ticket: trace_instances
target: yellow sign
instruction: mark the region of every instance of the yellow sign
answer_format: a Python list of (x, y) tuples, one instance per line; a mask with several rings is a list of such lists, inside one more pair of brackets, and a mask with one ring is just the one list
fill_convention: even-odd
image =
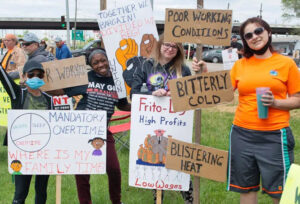
[(295, 164), (292, 164), (290, 169), (288, 175), (282, 196), (280, 202), (280, 204), (300, 204), (300, 166)]
[[(0, 126), (8, 127), (7, 126), (7, 110), (10, 109), (11, 109), (11, 103), (10, 98), (6, 91), (1, 82), (0, 83)], [(15, 82), (15, 83), (19, 84), (20, 79), (16, 79)]]

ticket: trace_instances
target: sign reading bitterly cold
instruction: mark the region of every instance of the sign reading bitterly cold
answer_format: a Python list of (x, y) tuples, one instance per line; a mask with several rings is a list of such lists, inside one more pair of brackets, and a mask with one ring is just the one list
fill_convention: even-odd
[(130, 148), (129, 177), (129, 185), (134, 187), (151, 189), (174, 190), (187, 191), (189, 188), (190, 175), (185, 173), (165, 168), (168, 140), (168, 136), (187, 142), (192, 142), (193, 126), (194, 111), (173, 112), (171, 97), (157, 97), (149, 95), (133, 95), (132, 102), (131, 117)]
[(166, 9), (165, 20), (165, 26), (164, 33), (165, 41), (178, 42), (185, 42), (202, 44), (215, 45), (230, 45), (231, 32), (232, 26), (232, 10), (216, 10), (194, 9)]
[(8, 110), (8, 168), (10, 173), (14, 175), (31, 174), (43, 175), (60, 174), (106, 174), (106, 111), (81, 111), (35, 110)]
[(219, 71), (217, 72), (212, 72), (199, 74), (171, 80), (169, 82), (169, 86), (171, 91), (171, 95), (174, 108), (175, 112), (180, 111), (195, 109), (203, 108), (212, 107), (225, 102), (231, 102), (234, 98), (234, 94), (233, 89), (230, 78), (230, 71)]
[(129, 89), (127, 85), (126, 86), (123, 77), (123, 72), (132, 68), (127, 62), (130, 59), (137, 56), (141, 56), (148, 57), (150, 54), (158, 38), (157, 30), (152, 11), (150, 0), (136, 0), (136, 1), (111, 9), (104, 10), (99, 13), (97, 18), (101, 35), (104, 42), (105, 47), (110, 64), (110, 66), (119, 98), (125, 98), (129, 93)]

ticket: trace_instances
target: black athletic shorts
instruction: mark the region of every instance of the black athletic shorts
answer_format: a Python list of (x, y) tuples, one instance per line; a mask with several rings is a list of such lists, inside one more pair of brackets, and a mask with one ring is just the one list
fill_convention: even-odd
[(262, 182), (262, 192), (268, 194), (274, 198), (280, 198), (283, 191), (283, 189), (289, 169), (294, 160), (293, 149), (295, 144), (293, 135), (291, 130), (289, 127), (273, 131), (259, 131), (246, 129), (233, 125), (230, 134), (228, 169), (228, 173), (227, 190), (233, 191), (241, 193), (246, 193), (252, 191), (258, 191), (260, 188), (260, 178)]

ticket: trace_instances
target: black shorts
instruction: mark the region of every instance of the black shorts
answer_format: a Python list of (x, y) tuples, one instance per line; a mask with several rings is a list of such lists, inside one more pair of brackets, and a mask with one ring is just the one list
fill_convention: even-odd
[(289, 169), (294, 160), (294, 155), (293, 151), (295, 143), (291, 129), (289, 127), (273, 131), (259, 131), (246, 129), (233, 125), (230, 134), (229, 156), (228, 165), (228, 173), (227, 190), (243, 193), (247, 193), (251, 191), (258, 191), (260, 188), (260, 178), (262, 182), (262, 192), (268, 194), (274, 198), (280, 198), (283, 190)]

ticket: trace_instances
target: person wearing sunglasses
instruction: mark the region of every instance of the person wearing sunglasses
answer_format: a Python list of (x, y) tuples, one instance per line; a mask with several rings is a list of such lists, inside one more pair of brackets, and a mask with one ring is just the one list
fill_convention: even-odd
[[(239, 96), (239, 100), (230, 134), (229, 159), (228, 181), (227, 190), (240, 193), (240, 203), (258, 203), (257, 192), (261, 189), (263, 193), (268, 194), (272, 199), (274, 203), (279, 203), (289, 169), (294, 160), (294, 156), (293, 149), (295, 144), (293, 135), (289, 125), (289, 120), (290, 116), (289, 111), (300, 107), (300, 74), (293, 60), (276, 52), (271, 45), (272, 37), (271, 29), (268, 23), (260, 18), (254, 17), (246, 20), (240, 27), (240, 35), (242, 39), (244, 47), (243, 54), (244, 58), (236, 61), (231, 71), (231, 79), (233, 88), (238, 90)], [(267, 87), (271, 89), (264, 94), (261, 100), (264, 106), (268, 106), (268, 117), (260, 120), (257, 109), (256, 88)]]
[[(25, 80), (25, 88), (18, 85), (11, 79), (5, 70), (1, 66), (0, 71), (0, 80), (9, 96), (11, 100), (12, 109), (19, 109), (42, 110), (52, 110), (53, 106), (52, 97), (46, 93), (41, 91), (39, 88), (45, 84), (43, 80), (44, 76), (44, 70), (41, 64), (38, 62), (30, 60), (31, 61), (26, 62), (23, 69), (23, 77)], [(15, 175), (15, 191), (13, 201), (12, 203), (17, 203), (24, 204), (29, 191), (30, 184), (32, 175)], [(47, 186), (49, 175), (36, 175), (35, 182), (35, 204), (45, 204), (47, 199)], [(6, 134), (4, 144), (7, 145), (7, 132)]]

